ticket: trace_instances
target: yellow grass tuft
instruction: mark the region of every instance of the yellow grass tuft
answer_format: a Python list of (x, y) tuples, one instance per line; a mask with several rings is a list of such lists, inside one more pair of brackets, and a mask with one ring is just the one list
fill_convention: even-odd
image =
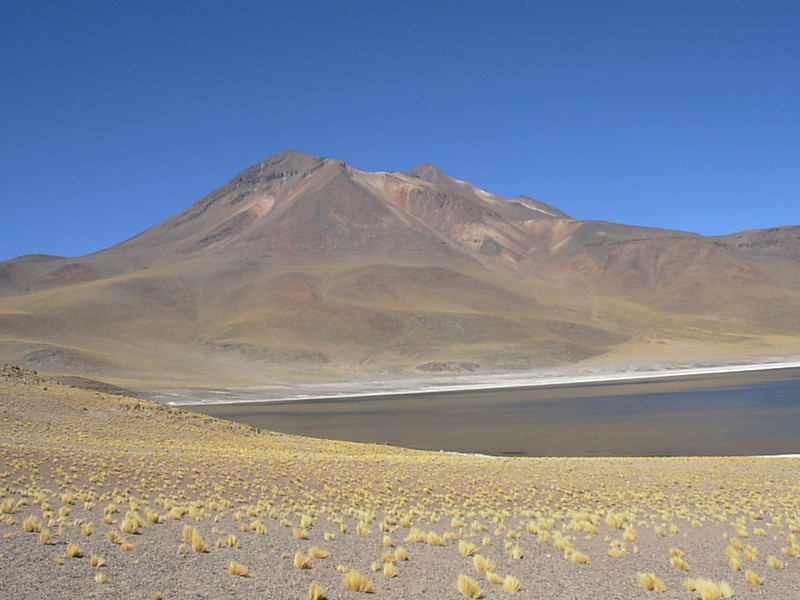
[(465, 556), (472, 556), (476, 554), (478, 549), (475, 545), (465, 540), (461, 540), (458, 544), (458, 551), (460, 555)]
[(779, 570), (784, 568), (784, 563), (775, 556), (771, 555), (768, 558), (767, 563), (770, 568), (775, 570)]
[(409, 558), (407, 551), (402, 547), (397, 547), (395, 550), (394, 555), (397, 561), (407, 561)]
[(445, 546), (445, 540), (435, 532), (431, 531), (426, 535), (426, 541), (429, 546)]
[(383, 565), (383, 575), (388, 578), (392, 578), (398, 575), (398, 571), (394, 563), (388, 562)]
[(40, 521), (34, 515), (30, 515), (23, 520), (23, 531), (31, 533), (40, 533), (42, 530), (42, 525)]
[(456, 588), (464, 597), (472, 599), (479, 599), (484, 597), (484, 592), (476, 580), (464, 574), (460, 574), (457, 579), (456, 584)]
[(310, 558), (301, 552), (296, 552), (294, 556), (293, 562), (293, 566), (298, 569), (310, 569)]
[(689, 570), (689, 564), (682, 558), (677, 556), (673, 556), (670, 561), (671, 566), (676, 570), (681, 571), (685, 571)]
[(355, 570), (350, 570), (344, 575), (343, 582), (344, 587), (348, 590), (351, 591), (363, 593), (373, 593), (373, 585), (366, 576)]
[(480, 554), (476, 554), (473, 558), (473, 564), (477, 572), (491, 572), (495, 570), (496, 566), (491, 560)]
[(751, 570), (747, 570), (745, 574), (745, 578), (748, 584), (753, 585), (761, 585), (764, 583), (764, 579), (757, 574)]
[(735, 556), (729, 556), (727, 563), (730, 569), (736, 571), (741, 570), (741, 561)]
[(520, 581), (514, 576), (508, 574), (503, 581), (502, 588), (503, 592), (508, 593), (515, 593), (521, 591), (522, 587)]
[(207, 543), (203, 540), (199, 531), (194, 529), (191, 536), (191, 547), (194, 552), (199, 553), (204, 553), (208, 552), (208, 547)]
[(293, 533), (293, 537), (297, 539), (304, 539), (302, 540), (308, 539), (308, 534), (307, 530), (300, 528), (293, 528), (292, 533)]
[(574, 550), (568, 550), (564, 553), (569, 555), (569, 559), (574, 563), (579, 564), (589, 564), (590, 560), (588, 556), (580, 551)]
[(485, 572), (486, 581), (492, 584), (502, 584), (504, 580), (503, 576), (497, 573), (493, 572)]
[(716, 582), (703, 578), (696, 578), (694, 579), (687, 579), (684, 583), (684, 588), (691, 591), (696, 591), (700, 600), (720, 600), (723, 598), (729, 598), (733, 597), (733, 591), (726, 582)]
[(323, 549), (316, 546), (312, 546), (309, 550), (309, 554), (311, 558), (318, 559), (325, 559), (329, 557), (330, 553)]
[(103, 573), (97, 573), (94, 578), (96, 583), (100, 584), (104, 584), (108, 582), (108, 580), (107, 576)]
[(79, 558), (83, 556), (82, 550), (75, 544), (70, 542), (68, 543), (64, 554), (68, 557)]
[(639, 572), (637, 575), (637, 582), (640, 587), (648, 591), (663, 592), (667, 589), (662, 580), (657, 577), (654, 573), (645, 573)]
[(754, 562), (757, 560), (757, 556), (758, 552), (756, 548), (749, 544), (745, 546), (743, 553), (746, 561), (750, 562)]
[(97, 555), (92, 554), (90, 557), (90, 565), (93, 567), (100, 567), (106, 565), (105, 560), (101, 557)]
[(326, 596), (326, 590), (319, 585), (315, 582), (312, 582), (309, 587), (307, 595), (308, 595), (309, 600), (325, 600)]
[(39, 533), (39, 543), (43, 545), (47, 544), (49, 540), (50, 534), (50, 530), (45, 528), (43, 528)]
[(247, 566), (244, 565), (235, 561), (231, 561), (229, 564), (227, 569), (230, 574), (242, 577), (250, 577), (250, 572)]

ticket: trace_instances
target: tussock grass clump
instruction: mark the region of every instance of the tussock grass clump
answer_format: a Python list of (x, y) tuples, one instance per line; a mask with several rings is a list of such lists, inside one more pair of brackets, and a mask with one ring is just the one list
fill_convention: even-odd
[(250, 577), (250, 572), (247, 566), (244, 565), (235, 561), (231, 561), (229, 564), (227, 569), (230, 574), (237, 576), (244, 577)]
[(426, 541), (429, 546), (435, 546), (437, 547), (445, 545), (445, 540), (435, 532), (431, 531), (426, 535)]
[(608, 513), (605, 518), (605, 522), (607, 526), (613, 529), (622, 529), (624, 525), (628, 519), (627, 515), (623, 513)]
[(522, 587), (519, 579), (512, 575), (509, 575), (504, 578), (502, 585), (503, 592), (508, 593), (515, 593), (521, 591)]
[(125, 541), (123, 537), (118, 534), (116, 530), (109, 530), (106, 535), (106, 540), (114, 544), (120, 545)]
[(415, 527), (410, 527), (409, 532), (405, 538), (404, 541), (408, 543), (421, 543), (425, 542), (427, 538), (426, 534), (419, 529)]
[(734, 596), (733, 591), (729, 585), (725, 582), (715, 582), (711, 580), (703, 578), (696, 578), (694, 579), (688, 579), (684, 581), (684, 588), (690, 591), (696, 591), (700, 600), (720, 600), (723, 598), (730, 598)]
[(83, 556), (83, 551), (75, 544), (71, 542), (66, 545), (65, 556), (73, 558), (79, 558)]
[(367, 577), (355, 570), (350, 570), (344, 575), (343, 584), (347, 590), (362, 593), (373, 593), (373, 585)]
[(458, 544), (458, 551), (460, 555), (465, 556), (472, 556), (476, 554), (478, 549), (475, 545), (471, 543), (464, 540), (460, 540)]
[(569, 550), (565, 551), (565, 556), (568, 556), (571, 562), (578, 564), (590, 564), (590, 558), (585, 554), (579, 551), (575, 550)]
[(298, 569), (310, 569), (310, 558), (301, 552), (296, 552), (294, 556), (293, 562), (293, 566)]
[(310, 557), (317, 559), (325, 559), (329, 557), (330, 553), (323, 549), (316, 546), (312, 546), (308, 552)]
[(203, 540), (201, 534), (197, 529), (193, 529), (190, 542), (192, 550), (197, 553), (208, 553), (208, 547), (207, 543)]
[(485, 572), (486, 581), (492, 584), (500, 585), (504, 582), (504, 577), (498, 573), (492, 572)]
[(372, 532), (367, 523), (362, 521), (357, 524), (356, 531), (357, 535), (362, 536), (369, 536)]
[(43, 527), (40, 521), (34, 515), (30, 515), (23, 520), (23, 531), (30, 533), (40, 533)]
[(743, 552), (745, 560), (749, 562), (755, 562), (757, 559), (758, 550), (753, 546), (748, 544), (745, 547)]
[(767, 563), (770, 568), (776, 570), (780, 570), (784, 568), (784, 563), (775, 556), (771, 555), (767, 558)]
[(748, 584), (756, 586), (757, 585), (761, 585), (764, 583), (764, 579), (757, 574), (751, 570), (747, 570), (745, 574), (745, 578)]
[(104, 559), (98, 555), (92, 554), (90, 557), (90, 564), (91, 566), (96, 568), (104, 566), (106, 563)]
[(640, 587), (648, 591), (663, 592), (667, 589), (662, 580), (657, 577), (654, 573), (645, 573), (639, 572), (637, 575), (637, 582)]
[(39, 533), (39, 543), (43, 545), (47, 544), (49, 540), (50, 536), (50, 530), (45, 528), (43, 528)]
[(392, 578), (398, 575), (398, 571), (394, 563), (388, 562), (383, 565), (383, 575), (388, 578)]
[(326, 590), (314, 581), (309, 586), (307, 595), (310, 600), (325, 600), (326, 596)]
[(734, 571), (738, 571), (741, 570), (741, 562), (737, 556), (729, 556), (727, 562), (729, 568)]
[(464, 597), (472, 599), (479, 599), (484, 597), (484, 592), (476, 580), (464, 574), (460, 574), (457, 579), (456, 584), (456, 588)]
[(497, 568), (494, 562), (482, 555), (476, 554), (473, 558), (473, 564), (477, 572), (492, 572)]
[(394, 554), (396, 561), (405, 561), (410, 560), (407, 551), (402, 547), (396, 547)]
[(104, 584), (108, 582), (108, 580), (107, 576), (103, 573), (97, 573), (94, 578), (96, 583), (100, 584)]
[(689, 564), (682, 558), (677, 556), (673, 556), (670, 561), (670, 565), (676, 570), (681, 571), (685, 571), (689, 570)]

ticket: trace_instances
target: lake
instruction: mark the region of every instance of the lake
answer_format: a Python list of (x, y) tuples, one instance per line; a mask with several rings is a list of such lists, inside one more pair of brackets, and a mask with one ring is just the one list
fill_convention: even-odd
[(777, 454), (800, 453), (800, 367), (768, 370), (514, 388), (326, 399), (189, 406), (190, 410), (275, 431), (340, 440), (383, 443), (411, 448), (513, 456), (701, 456)]

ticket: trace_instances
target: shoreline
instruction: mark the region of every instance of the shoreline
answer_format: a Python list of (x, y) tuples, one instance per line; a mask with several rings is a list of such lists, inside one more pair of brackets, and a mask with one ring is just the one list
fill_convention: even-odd
[(243, 388), (169, 391), (151, 394), (149, 398), (169, 406), (183, 407), (235, 404), (281, 403), (327, 400), (443, 393), (449, 392), (548, 387), (566, 385), (623, 382), (648, 379), (661, 379), (688, 376), (740, 373), (800, 368), (800, 361), (773, 362), (666, 368), (631, 371), (588, 371), (578, 374), (564, 374), (567, 368), (525, 377), (521, 374), (465, 375), (442, 376), (434, 380), (411, 376), (406, 378), (381, 378), (320, 383), (294, 383), (294, 393), (288, 393), (293, 388), (292, 384), (285, 384)]

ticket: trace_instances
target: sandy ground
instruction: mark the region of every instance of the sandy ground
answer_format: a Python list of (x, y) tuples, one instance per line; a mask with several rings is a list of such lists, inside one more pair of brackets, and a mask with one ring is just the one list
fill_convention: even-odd
[[(344, 586), (345, 572), (357, 571), (368, 578), (375, 598), (464, 598), (455, 585), (460, 574), (474, 578), (486, 599), (507, 597), (500, 580), (515, 576), (521, 589), (509, 596), (524, 599), (642, 598), (687, 599), (701, 597), (683, 585), (688, 578), (728, 582), (736, 598), (797, 598), (800, 587), (800, 458), (549, 459), (496, 458), (410, 451), (391, 447), (316, 440), (265, 432), (145, 401), (63, 386), (28, 372), (3, 367), (0, 382), (0, 598), (309, 598), (308, 587), (315, 581), (331, 600), (363, 597)], [(664, 592), (646, 592), (637, 582), (638, 573), (654, 573), (666, 587)], [(488, 573), (476, 568), (475, 554), (491, 561)], [(245, 566), (249, 576), (231, 574), (231, 561)]]

